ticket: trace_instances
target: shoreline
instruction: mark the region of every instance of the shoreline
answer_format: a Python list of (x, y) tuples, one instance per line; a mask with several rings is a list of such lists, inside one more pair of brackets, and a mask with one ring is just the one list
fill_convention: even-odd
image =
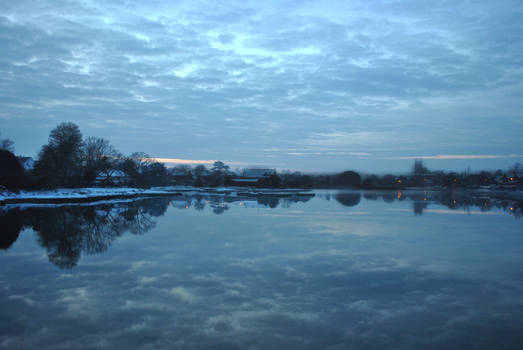
[(127, 188), (86, 188), (62, 189), (35, 191), (20, 191), (19, 193), (9, 192), (0, 193), (0, 206), (15, 204), (43, 204), (92, 203), (101, 201), (120, 200), (153, 197), (175, 197), (187, 195), (195, 195), (202, 194), (209, 195), (241, 197), (241, 198), (280, 197), (306, 196), (311, 197), (316, 195), (309, 190), (305, 189), (255, 189), (227, 187), (215, 188), (202, 188), (182, 186), (169, 186), (149, 189)]
[(8, 192), (0, 193), (0, 206), (15, 204), (48, 204), (87, 203), (103, 201), (132, 199), (148, 197), (196, 195), (227, 196), (249, 198), (271, 197), (286, 198), (295, 196), (314, 197), (317, 190), (325, 190), (369, 192), (395, 192), (399, 191), (410, 192), (431, 192), (435, 193), (450, 192), (463, 195), (478, 196), (486, 196), (496, 198), (514, 199), (519, 200), (523, 199), (523, 191), (514, 191), (456, 188), (452, 189), (432, 188), (377, 189), (345, 189), (341, 188), (325, 189), (305, 189), (293, 188), (285, 189), (263, 188), (228, 187), (216, 187), (166, 186), (149, 189), (127, 188), (80, 188), (34, 191), (22, 191), (18, 193)]

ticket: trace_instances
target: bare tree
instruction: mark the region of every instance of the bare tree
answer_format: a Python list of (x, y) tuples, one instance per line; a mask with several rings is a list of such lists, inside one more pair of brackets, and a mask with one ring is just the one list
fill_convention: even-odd
[(94, 137), (88, 137), (84, 144), (84, 164), (86, 177), (91, 183), (98, 177), (103, 177), (106, 184), (110, 184), (112, 174), (117, 170), (122, 158), (122, 156), (106, 139)]
[[(9, 139), (5, 138), (7, 139), (0, 139), (0, 150), (6, 150), (11, 152), (14, 153), (14, 142)], [(1, 132), (0, 134), (1, 136)]]

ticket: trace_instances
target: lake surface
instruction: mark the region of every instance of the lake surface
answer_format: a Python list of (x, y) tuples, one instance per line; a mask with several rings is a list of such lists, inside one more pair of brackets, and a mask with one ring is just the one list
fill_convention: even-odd
[(468, 197), (450, 193), (397, 193), (317, 191), (314, 198), (239, 200), (204, 195), (181, 198), (159, 198), (86, 206), (12, 207), (0, 211), (1, 246), (0, 255), (0, 348), (5, 349), (429, 349), (521, 349), (523, 345), (523, 223), (520, 203), (509, 200), (493, 200), (483, 196)]

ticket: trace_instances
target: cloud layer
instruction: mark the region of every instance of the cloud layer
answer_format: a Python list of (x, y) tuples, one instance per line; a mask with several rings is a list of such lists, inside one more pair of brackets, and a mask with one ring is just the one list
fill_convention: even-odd
[(208, 1), (167, 2), (78, 1), (4, 2), (0, 5), (0, 41), (4, 50), (0, 63), (0, 116), (3, 134), (14, 139), (19, 152), (35, 155), (51, 128), (65, 119), (78, 123), (85, 134), (107, 137), (125, 153), (140, 150), (161, 158), (206, 159), (286, 165), (290, 168), (310, 168), (311, 163), (330, 171), (351, 164), (377, 171), (364, 153), (377, 157), (407, 157), (419, 154), (521, 154), (522, 119), (520, 98), (523, 93), (521, 1), (431, 2), (422, 6), (416, 1), (327, 1), (320, 4), (309, 1), (288, 1), (264, 4), (253, 1), (225, 1), (218, 4)]

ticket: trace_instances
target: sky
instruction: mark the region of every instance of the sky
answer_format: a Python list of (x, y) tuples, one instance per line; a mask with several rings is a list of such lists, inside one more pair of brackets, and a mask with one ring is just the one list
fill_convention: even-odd
[(410, 171), (415, 158), (422, 158), (430, 169), (463, 170), (507, 168), (516, 162), (523, 162), (523, 3), (519, 0), (477, 1), (230, 1), (66, 1), (0, 0), (0, 133), (15, 142), (16, 153), (35, 157), (54, 127), (64, 121), (75, 122), (85, 136), (105, 137), (125, 155), (140, 150), (171, 164), (188, 161), (193, 163), (221, 160), (235, 168), (258, 166), (314, 172), (329, 172), (349, 169), (375, 173)]

